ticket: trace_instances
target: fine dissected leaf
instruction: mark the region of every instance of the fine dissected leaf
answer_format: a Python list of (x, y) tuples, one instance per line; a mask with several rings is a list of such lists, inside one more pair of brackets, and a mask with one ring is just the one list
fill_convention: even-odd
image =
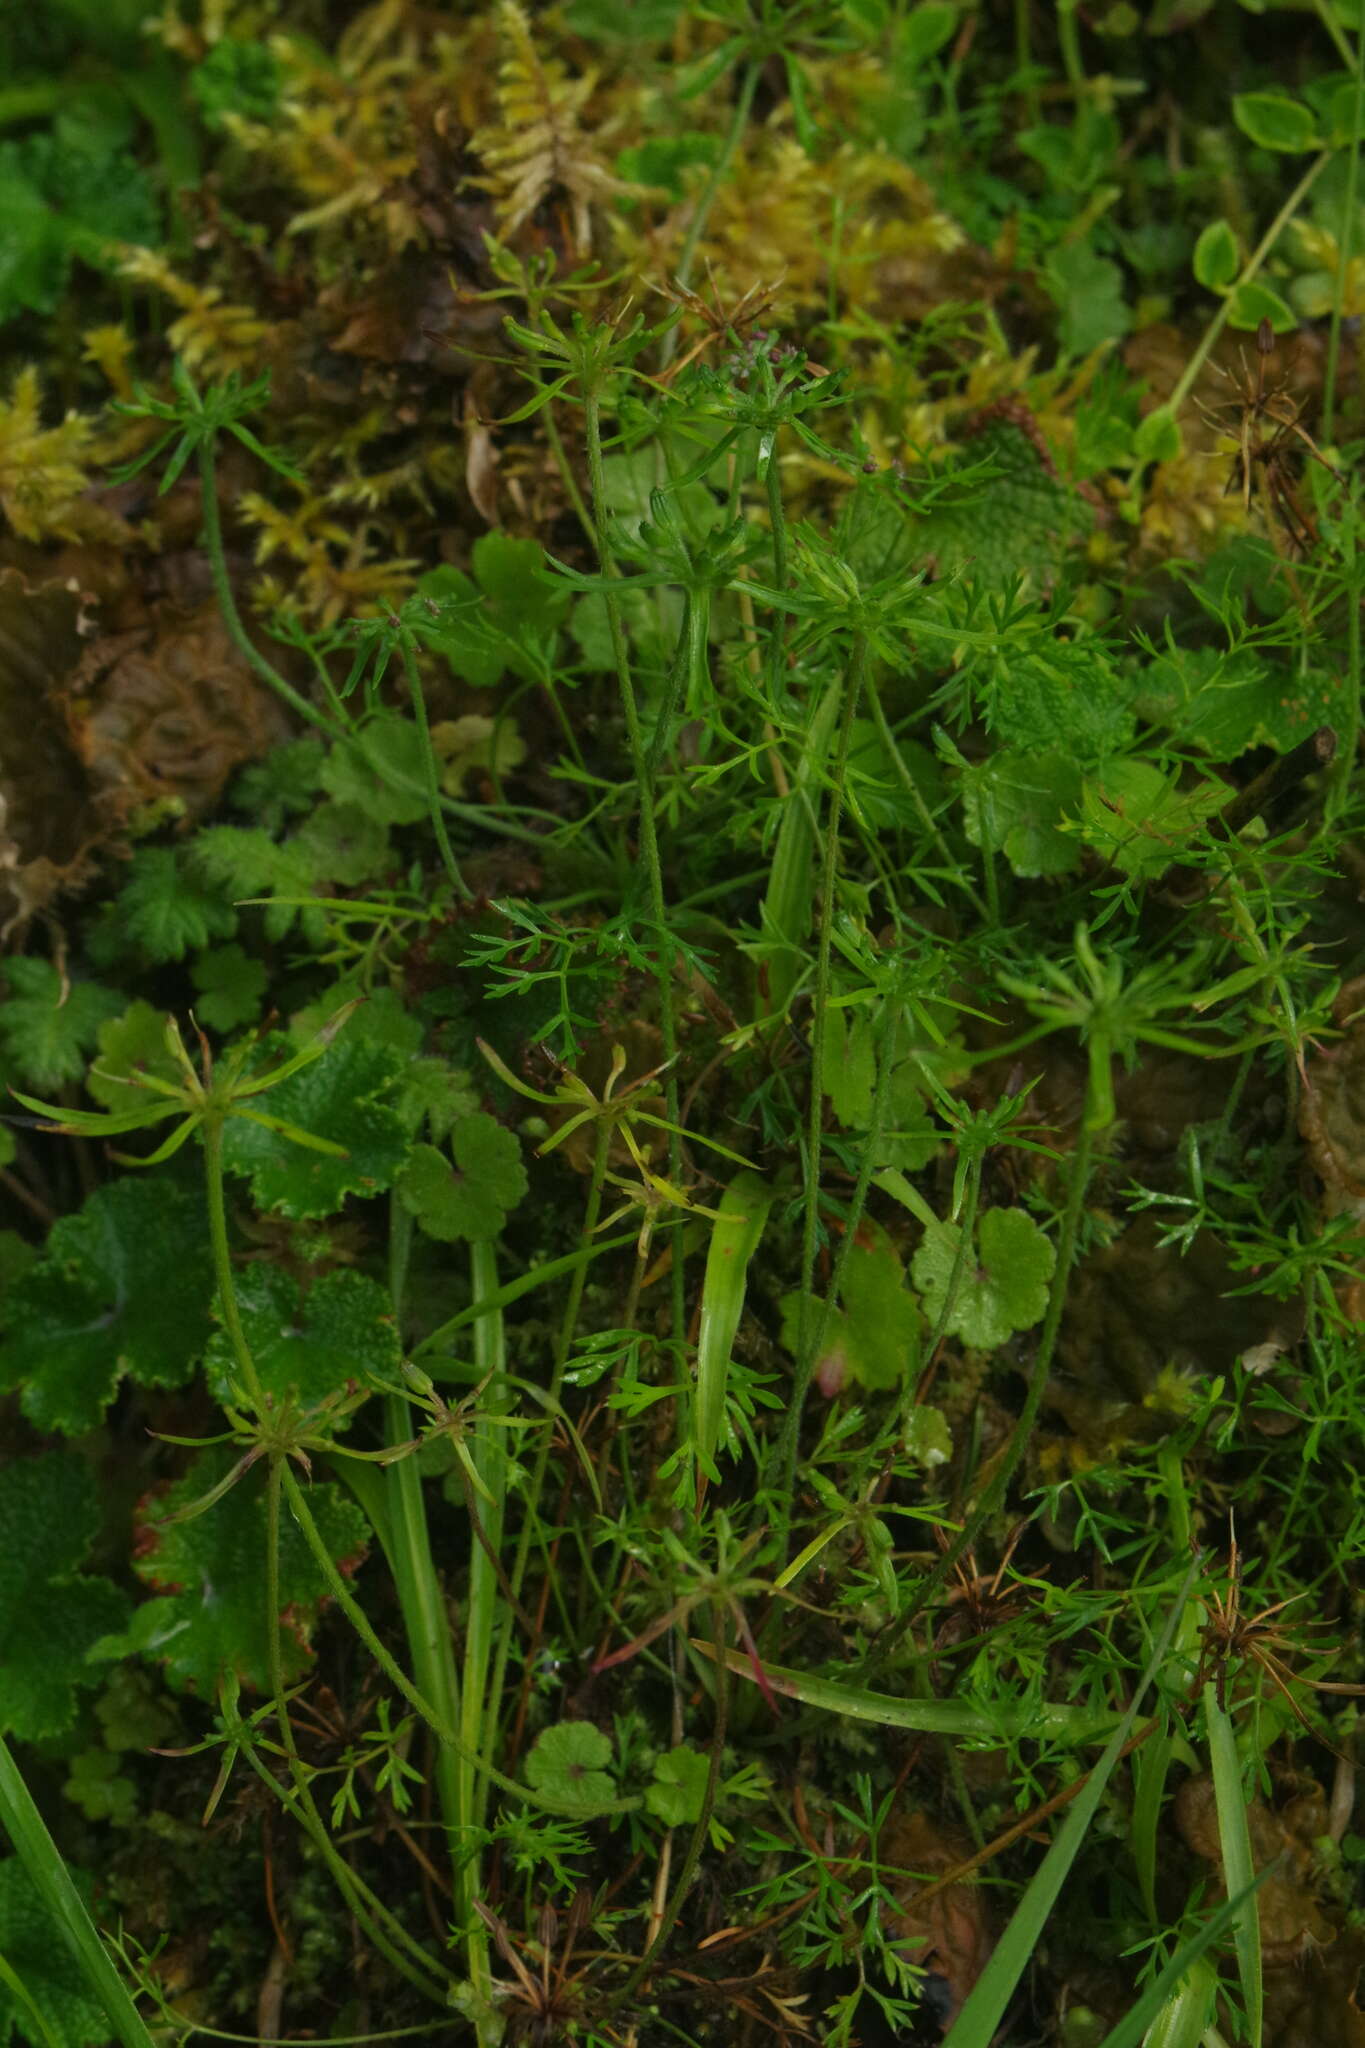
[(450, 1134), (451, 1159), (433, 1146), (417, 1145), (399, 1185), (400, 1198), (428, 1235), (442, 1241), (487, 1242), (499, 1236), (509, 1212), (525, 1197), (528, 1181), (517, 1137), (485, 1112), (475, 1111), (456, 1122)]
[[(223, 1156), (225, 1168), (249, 1179), (257, 1204), (295, 1218), (321, 1217), (337, 1211), (348, 1194), (373, 1195), (389, 1187), (404, 1163), (409, 1145), (403, 1121), (391, 1098), (401, 1071), (400, 1062), (383, 1048), (349, 1036), (332, 1045), (325, 1055), (250, 1102), (261, 1113), (344, 1148), (344, 1157), (323, 1154), (300, 1145), (285, 1135), (235, 1114), (224, 1130)], [(274, 1035), (261, 1043), (260, 1058), (263, 1063), (295, 1051), (289, 1041)]]
[[(904, 1270), (898, 1251), (884, 1231), (865, 1222), (860, 1239), (849, 1251), (841, 1307), (827, 1314), (816, 1370), (821, 1391), (831, 1397), (853, 1381), (872, 1389), (895, 1387), (903, 1382), (918, 1360), (921, 1320), (915, 1298), (904, 1285)], [(799, 1340), (800, 1296), (794, 1293), (782, 1298), (782, 1342), (795, 1355)], [(817, 1325), (822, 1305), (812, 1300), (808, 1313), (808, 1328)]]
[(128, 1601), (110, 1581), (77, 1571), (99, 1530), (100, 1514), (91, 1467), (73, 1451), (61, 1450), (35, 1458), (11, 1460), (0, 1470), (0, 1642), (0, 1731), (29, 1740), (49, 1739), (69, 1729), (76, 1715), (76, 1689), (99, 1683), (100, 1673), (86, 1662), (86, 1653), (101, 1636), (125, 1623)]
[[(222, 1676), (234, 1672), (243, 1684), (262, 1691), (269, 1685), (269, 1650), (265, 1608), (267, 1524), (263, 1468), (257, 1464), (201, 1515), (170, 1523), (163, 1517), (193, 1506), (227, 1475), (234, 1459), (231, 1449), (216, 1449), (198, 1457), (184, 1479), (158, 1499), (143, 1504), (135, 1568), (159, 1595), (139, 1609), (133, 1623), (143, 1641), (156, 1641), (155, 1651), (173, 1681), (212, 1699)], [(297, 1677), (310, 1661), (312, 1628), (326, 1596), (326, 1583), (300, 1529), (285, 1506), (280, 1519), (280, 1597), (282, 1652), (286, 1681)], [(307, 1500), (326, 1546), (340, 1565), (349, 1568), (366, 1550), (369, 1526), (358, 1506), (335, 1484), (312, 1485)]]
[[(977, 1349), (990, 1350), (1004, 1343), (1010, 1335), (1040, 1322), (1046, 1308), (1050, 1281), (1055, 1263), (1055, 1246), (1022, 1208), (993, 1208), (979, 1221), (975, 1258), (970, 1251), (963, 1263), (945, 1330)], [(927, 1232), (913, 1259), (912, 1274), (927, 1316), (936, 1323), (943, 1310), (961, 1238), (958, 1227), (940, 1223)]]
[(0, 1385), (21, 1388), (23, 1411), (38, 1428), (74, 1435), (96, 1426), (124, 1374), (148, 1386), (171, 1387), (184, 1383), (208, 1337), (213, 1278), (203, 1203), (164, 1178), (127, 1177), (97, 1190), (78, 1213), (58, 1220), (49, 1236), (44, 1255), (17, 1283), (6, 1307), (6, 1332), (0, 1348)]
[(612, 1741), (590, 1721), (564, 1721), (544, 1729), (526, 1758), (526, 1779), (535, 1789), (582, 1807), (587, 1813), (615, 1800), (618, 1789), (605, 1768), (612, 1760)]
[[(31, 2011), (9, 1981), (0, 1980), (0, 2048), (5, 2048), (16, 2033), (25, 2041), (42, 2045), (45, 2035), (54, 2048), (102, 2048), (110, 2039), (110, 2020), (88, 1983), (60, 1923), (38, 1893), (17, 1855), (0, 1862), (0, 1954), (36, 2011)], [(83, 1873), (72, 1873), (87, 1902), (91, 1885)]]
[[(327, 1273), (306, 1289), (279, 1267), (256, 1263), (238, 1278), (234, 1292), (246, 1340), (265, 1391), (279, 1403), (292, 1393), (306, 1409), (344, 1391), (348, 1382), (396, 1385), (402, 1351), (388, 1291), (366, 1275), (344, 1270)], [(217, 1399), (229, 1399), (239, 1376), (227, 1335), (219, 1328), (210, 1340), (205, 1357), (206, 1374)]]

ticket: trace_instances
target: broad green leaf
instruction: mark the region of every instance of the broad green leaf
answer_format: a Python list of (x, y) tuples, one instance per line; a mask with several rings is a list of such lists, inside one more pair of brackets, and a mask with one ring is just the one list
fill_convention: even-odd
[(1308, 107), (1281, 94), (1252, 92), (1234, 95), (1231, 107), (1236, 124), (1249, 139), (1261, 147), (1278, 152), (1299, 153), (1322, 147), (1314, 115)]
[[(243, 1685), (264, 1691), (270, 1683), (265, 1591), (266, 1523), (263, 1465), (256, 1464), (207, 1510), (185, 1521), (169, 1522), (163, 1516), (192, 1507), (229, 1473), (235, 1456), (230, 1447), (199, 1454), (183, 1479), (160, 1497), (143, 1504), (134, 1568), (158, 1595), (139, 1610), (134, 1623), (155, 1628), (157, 1655), (171, 1680), (212, 1700), (223, 1675), (234, 1672)], [(281, 1637), (286, 1681), (296, 1678), (309, 1664), (312, 1627), (327, 1592), (326, 1582), (286, 1502), (281, 1513), (280, 1566)], [(367, 1519), (338, 1484), (312, 1484), (307, 1499), (327, 1547), (339, 1564), (349, 1567), (363, 1556), (370, 1535)]]
[(23, 1411), (38, 1428), (75, 1435), (96, 1426), (125, 1374), (145, 1385), (173, 1388), (187, 1380), (208, 1336), (213, 1281), (204, 1204), (167, 1179), (137, 1175), (98, 1188), (78, 1213), (60, 1219), (52, 1228), (42, 1258), (19, 1279), (6, 1307), (6, 1332), (0, 1348), (0, 1385), (20, 1388)]
[(485, 1112), (475, 1110), (456, 1121), (449, 1136), (450, 1157), (432, 1145), (416, 1146), (397, 1186), (400, 1199), (427, 1235), (442, 1241), (489, 1242), (501, 1234), (508, 1213), (524, 1198), (529, 1184), (517, 1135)]
[[(327, 1273), (305, 1288), (277, 1266), (255, 1263), (236, 1279), (235, 1294), (245, 1336), (264, 1389), (279, 1403), (292, 1393), (308, 1408), (344, 1391), (348, 1383), (395, 1386), (402, 1352), (388, 1291), (366, 1275), (344, 1269)], [(225, 1331), (218, 1329), (210, 1340), (204, 1360), (209, 1383), (219, 1401), (229, 1399), (240, 1374)]]
[(189, 952), (201, 950), (213, 940), (230, 936), (237, 927), (237, 912), (217, 889), (206, 888), (187, 868), (177, 848), (140, 848), (134, 855), (130, 874), (113, 903), (113, 923), (155, 964), (182, 960)]
[(1164, 462), (1176, 459), (1181, 453), (1183, 441), (1179, 425), (1167, 406), (1159, 406), (1147, 415), (1138, 426), (1134, 439), (1134, 453), (1140, 462)]
[(956, 8), (945, 0), (920, 0), (898, 24), (893, 44), (892, 61), (898, 74), (907, 79), (925, 62), (943, 48), (955, 32), (958, 17)]
[[(996, 1349), (1016, 1332), (1034, 1326), (1044, 1316), (1056, 1254), (1051, 1241), (1024, 1209), (998, 1207), (986, 1211), (977, 1225), (976, 1244), (962, 1263), (957, 1290), (945, 1328), (979, 1351)], [(961, 1237), (959, 1227), (940, 1223), (927, 1232), (912, 1262), (912, 1276), (928, 1319), (936, 1325), (944, 1307)]]
[(331, 801), (319, 805), (288, 842), (292, 853), (307, 864), (315, 885), (328, 894), (365, 883), (391, 864), (387, 827), (374, 818), (367, 804)]
[(1178, 859), (1214, 813), (1228, 802), (1226, 785), (1209, 781), (1184, 790), (1151, 761), (1131, 759), (1109, 763), (1092, 779), (1088, 777), (1083, 792), (1079, 825), (1080, 836), (1102, 859), (1126, 875), (1136, 878), (1157, 876)]
[(1082, 861), (1077, 840), (1061, 831), (1062, 820), (1079, 806), (1082, 787), (1082, 769), (1063, 749), (1047, 753), (1016, 752), (1004, 748), (984, 762), (961, 770), (965, 830), (970, 843), (1003, 854), (1016, 876), (1028, 878), (1059, 875), (1074, 871)]
[(1339, 726), (1345, 710), (1343, 680), (1326, 668), (1312, 666), (1303, 671), (1274, 666), (1253, 650), (1173, 647), (1148, 666), (1139, 679), (1137, 703), (1143, 717), (1166, 727), (1178, 742), (1196, 746), (1218, 763), (1230, 761), (1254, 746), (1269, 746), (1282, 754), (1323, 725)]
[[(17, 1856), (0, 1861), (0, 1951), (27, 1999), (31, 1999), (52, 2048), (103, 2048), (110, 2038), (110, 2022), (70, 1947), (63, 1927), (39, 1894)], [(0, 2044), (7, 2044), (16, 2032), (24, 2041), (41, 2042), (33, 2015), (9, 1983), (0, 1982)], [(91, 1883), (84, 1873), (78, 1873), (78, 1890), (88, 1904)]]
[(617, 1786), (605, 1768), (612, 1761), (612, 1742), (593, 1722), (565, 1720), (544, 1729), (526, 1758), (526, 1777), (531, 1786), (564, 1802), (582, 1806), (587, 1815), (616, 1800)]
[(1235, 282), (1240, 265), (1240, 254), (1236, 236), (1226, 220), (1220, 219), (1208, 224), (1200, 234), (1193, 254), (1193, 269), (1197, 282), (1209, 289), (1224, 295)]
[(380, 710), (361, 727), (354, 746), (333, 748), (319, 775), (322, 785), (335, 800), (361, 810), (380, 826), (411, 824), (427, 817), (430, 810), (420, 734), (414, 721), (390, 710)]
[(874, 1046), (874, 1020), (868, 1005), (853, 1011), (834, 1005), (826, 1015), (822, 1067), (822, 1086), (840, 1123), (850, 1129), (865, 1129), (870, 1119), (877, 1074)]
[(87, 1653), (101, 1636), (123, 1625), (129, 1612), (126, 1598), (110, 1581), (78, 1572), (101, 1526), (92, 1467), (73, 1451), (60, 1450), (32, 1458), (10, 1458), (0, 1469), (0, 1668), (0, 1730), (33, 1742), (64, 1734), (76, 1717), (76, 1690), (99, 1682), (100, 1673), (87, 1662)]
[[(873, 1389), (887, 1389), (904, 1383), (918, 1361), (922, 1319), (914, 1297), (905, 1286), (902, 1260), (888, 1235), (878, 1226), (865, 1222), (847, 1260), (842, 1306), (827, 1314), (816, 1370), (820, 1390), (830, 1398), (854, 1382)], [(795, 1355), (799, 1341), (800, 1296), (793, 1292), (782, 1299), (782, 1342)], [(817, 1326), (821, 1311), (819, 1302), (811, 1301), (807, 1329)]]
[[(334, 1214), (348, 1194), (374, 1195), (390, 1187), (407, 1158), (408, 1142), (403, 1121), (391, 1099), (402, 1063), (382, 1048), (348, 1035), (329, 1048), (326, 1054), (251, 1102), (250, 1106), (286, 1124), (345, 1148), (346, 1157), (327, 1156), (293, 1142), (287, 1135), (234, 1115), (224, 1130), (223, 1157), (226, 1169), (249, 1179), (257, 1204), (298, 1219)], [(274, 1036), (263, 1041), (258, 1056), (264, 1062), (295, 1050), (286, 1038)]]
[(1068, 649), (1061, 643), (1056, 654), (1029, 656), (1003, 663), (985, 692), (987, 724), (1003, 747), (1031, 754), (1045, 754), (1054, 749), (1083, 766), (1098, 763), (1123, 752), (1137, 732), (1130, 679), (1116, 668), (1100, 644), (1080, 642)]
[(1257, 280), (1252, 280), (1237, 287), (1231, 298), (1228, 315), (1229, 326), (1240, 331), (1254, 332), (1263, 320), (1268, 320), (1276, 334), (1294, 333), (1298, 330), (1299, 322), (1293, 310), (1279, 294)]

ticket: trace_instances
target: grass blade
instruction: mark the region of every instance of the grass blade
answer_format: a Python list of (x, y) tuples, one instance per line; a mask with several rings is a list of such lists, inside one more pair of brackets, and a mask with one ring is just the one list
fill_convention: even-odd
[(711, 1234), (703, 1287), (698, 1343), (694, 1428), (697, 1454), (702, 1471), (715, 1478), (715, 1459), (723, 1426), (730, 1354), (744, 1302), (749, 1263), (763, 1234), (772, 1200), (772, 1192), (758, 1174), (746, 1170), (735, 1177), (722, 1195)]
[(983, 1971), (964, 2002), (946, 2040), (949, 2048), (989, 2048), (1019, 1981), (1038, 1946), (1045, 1927), (1135, 1723), (1140, 1702), (1164, 1660), (1199, 1567), (1192, 1564), (1129, 1705), (1036, 1872)]
[[(1220, 1940), (1271, 1873), (1269, 1866), (1245, 1891), (1226, 1901), (1191, 1939), (1180, 1948), (1120, 2022), (1105, 2037), (1099, 2048), (1138, 2048), (1166, 2005), (1172, 2003), (1183, 1978), (1189, 1974), (1208, 1948)], [(1162, 2048), (1174, 2048), (1174, 2036), (1162, 2037)]]
[(1230, 1716), (1219, 1704), (1214, 1684), (1205, 1684), (1204, 1702), (1226, 1892), (1241, 1901), (1234, 1923), (1234, 1940), (1251, 2048), (1261, 2048), (1263, 2025), (1263, 1994), (1261, 1938), (1258, 1906), (1250, 1896), (1255, 1878), (1247, 1803), (1243, 1792), (1241, 1768)]
[(113, 2035), (128, 2048), (153, 2048), (152, 2038), (134, 2004), (62, 1860), (6, 1743), (0, 1738), (0, 1820), (36, 1890), (51, 1913), (78, 1962), (90, 1988), (107, 2015)]

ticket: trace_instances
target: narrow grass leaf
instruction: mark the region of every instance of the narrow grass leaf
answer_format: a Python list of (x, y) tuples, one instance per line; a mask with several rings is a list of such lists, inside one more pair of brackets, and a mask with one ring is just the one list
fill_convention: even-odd
[[(1220, 1940), (1271, 1873), (1268, 1867), (1246, 1891), (1226, 1901), (1194, 1936), (1178, 1950), (1129, 2011), (1104, 2038), (1099, 2048), (1138, 2048), (1180, 1985), (1208, 1949)], [(1170, 2040), (1163, 2037), (1163, 2048), (1173, 2048)]]
[(949, 2048), (989, 2048), (1017, 1985), (1037, 1949), (1050, 1915), (1101, 1801), (1109, 1779), (1130, 1736), (1141, 1701), (1163, 1661), (1198, 1570), (1197, 1564), (1191, 1566), (1129, 1705), (1079, 1796), (1073, 1805), (946, 2038)]
[(722, 1196), (710, 1238), (703, 1286), (697, 1356), (694, 1433), (701, 1467), (715, 1477), (715, 1459), (723, 1427), (731, 1350), (744, 1302), (749, 1264), (762, 1236), (773, 1195), (759, 1175), (748, 1171), (736, 1175)]
[(1231, 1719), (1219, 1703), (1215, 1685), (1205, 1683), (1204, 1702), (1225, 1883), (1230, 1899), (1242, 1895), (1242, 1903), (1234, 1921), (1234, 1938), (1250, 2048), (1261, 2048), (1263, 2021), (1263, 1990), (1260, 1924), (1257, 1903), (1249, 1896), (1255, 1877), (1248, 1810)]
[(1129, 1840), (1144, 1908), (1151, 1924), (1158, 1925), (1155, 1886), (1159, 1818), (1173, 1750), (1172, 1737), (1164, 1725), (1133, 1757), (1134, 1796), (1129, 1832)]
[(68, 1872), (6, 1744), (0, 1738), (0, 1820), (36, 1890), (52, 1914), (79, 1963), (89, 1985), (107, 2015), (113, 2035), (127, 2048), (154, 2048), (151, 2035), (137, 2011)]

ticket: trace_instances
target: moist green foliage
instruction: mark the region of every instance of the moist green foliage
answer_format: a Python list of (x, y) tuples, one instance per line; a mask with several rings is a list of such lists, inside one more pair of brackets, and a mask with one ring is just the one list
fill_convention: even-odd
[[(248, 1472), (210, 1506), (183, 1519), (171, 1519), (195, 1508), (232, 1469), (231, 1454), (218, 1450), (198, 1456), (182, 1480), (142, 1506), (135, 1568), (154, 1593), (138, 1612), (136, 1647), (149, 1649), (174, 1685), (191, 1688), (212, 1701), (225, 1674), (258, 1691), (269, 1687), (269, 1655), (264, 1560), (266, 1511), (260, 1467)], [(287, 1509), (282, 1512), (279, 1569), (282, 1656), (286, 1680), (296, 1679), (311, 1661), (311, 1639), (327, 1588), (319, 1567)], [(364, 1514), (338, 1487), (329, 1483), (309, 1488), (309, 1504), (331, 1556), (349, 1573), (367, 1549), (370, 1533)]]
[[(278, 1268), (258, 1264), (241, 1276), (236, 1292), (242, 1323), (263, 1389), (278, 1405), (292, 1399), (308, 1408), (325, 1402), (350, 1382), (369, 1387), (390, 1386), (396, 1382), (401, 1352), (391, 1304), (383, 1289), (366, 1275), (345, 1270), (325, 1273), (305, 1287)], [(204, 1364), (211, 1388), (219, 1399), (230, 1399), (238, 1375), (230, 1343), (219, 1329), (208, 1344)]]
[(87, 1056), (104, 1024), (121, 1008), (118, 996), (101, 984), (85, 980), (66, 984), (51, 963), (37, 958), (17, 958), (5, 963), (6, 994), (0, 1008), (0, 1042), (17, 1078), (27, 1087), (43, 1093), (57, 1092), (83, 1075)]
[(77, 1214), (60, 1219), (49, 1236), (44, 1256), (21, 1277), (5, 1304), (0, 1383), (21, 1389), (23, 1411), (38, 1428), (76, 1436), (96, 1425), (125, 1375), (149, 1387), (176, 1387), (186, 1382), (209, 1334), (208, 1310), (213, 1285), (203, 1204), (166, 1178), (133, 1176), (97, 1189)]
[[(258, 1205), (298, 1219), (332, 1214), (350, 1192), (373, 1195), (389, 1188), (407, 1156), (408, 1142), (404, 1123), (392, 1099), (401, 1070), (399, 1060), (379, 1047), (349, 1035), (322, 1060), (280, 1083), (263, 1106), (267, 1114), (344, 1150), (340, 1157), (312, 1151), (279, 1132), (238, 1117), (231, 1121), (224, 1136), (224, 1162), (229, 1171), (248, 1179)], [(258, 1057), (264, 1061), (293, 1049), (283, 1039), (273, 1035), (262, 1040)]]
[(399, 1183), (399, 1196), (427, 1236), (443, 1241), (490, 1241), (501, 1235), (507, 1216), (526, 1195), (528, 1181), (517, 1138), (486, 1113), (475, 1111), (458, 1119), (449, 1131), (449, 1157), (432, 1145), (417, 1145)]
[(5, 1648), (0, 1670), (0, 1732), (32, 1741), (60, 1736), (75, 1721), (77, 1689), (97, 1684), (100, 1674), (85, 1660), (97, 1639), (122, 1625), (127, 1613), (127, 1598), (107, 1579), (80, 1572), (101, 1525), (96, 1480), (86, 1461), (73, 1451), (56, 1451), (34, 1458), (9, 1459), (0, 1474), (0, 1622)]

